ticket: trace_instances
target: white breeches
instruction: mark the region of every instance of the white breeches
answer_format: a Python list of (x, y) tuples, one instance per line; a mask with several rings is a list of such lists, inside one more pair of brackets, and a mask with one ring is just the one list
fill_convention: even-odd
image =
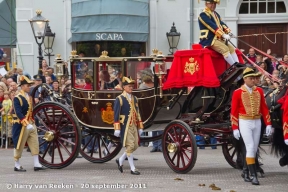
[(246, 157), (255, 158), (258, 148), (260, 138), (261, 130), (261, 119), (249, 120), (247, 120), (239, 119), (239, 129), (242, 137), (245, 144), (246, 149), (247, 153), (246, 152)]

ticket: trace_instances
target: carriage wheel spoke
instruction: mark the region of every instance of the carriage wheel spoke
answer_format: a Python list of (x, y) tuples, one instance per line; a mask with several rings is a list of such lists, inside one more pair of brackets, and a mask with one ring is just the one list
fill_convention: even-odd
[(41, 127), (43, 126), (47, 129), (46, 130), (41, 128), (40, 127), (40, 126), (36, 128), (41, 130), (44, 131), (50, 130), (50, 127), (44, 122), (42, 118), (39, 117), (39, 115), (35, 115), (35, 118), (36, 116), (42, 126)]
[(188, 149), (184, 147), (182, 149), (191, 153), (192, 153), (192, 150)]
[[(180, 140), (180, 144), (183, 143), (187, 135), (187, 133), (185, 132), (182, 139)], [(190, 138), (189, 139), (190, 141)]]
[(57, 130), (59, 126), (64, 115), (62, 111), (62, 114), (59, 120), (58, 121), (57, 125), (55, 129)]
[(180, 161), (180, 155), (181, 154), (177, 153), (177, 167), (179, 167)]
[[(98, 135), (97, 141), (98, 145), (99, 156), (101, 160), (102, 157), (101, 150), (100, 141), (101, 135)], [(96, 138), (97, 134), (95, 137), (95, 139), (94, 143), (96, 143)], [(95, 145), (94, 144), (94, 146), (95, 146)]]
[(70, 131), (72, 132), (66, 132), (60, 133), (60, 135), (64, 135), (75, 134), (75, 131)]
[(92, 147), (91, 148), (91, 153), (90, 155), (92, 158), (94, 150), (96, 143), (97, 137), (96, 139), (97, 135), (95, 135), (90, 138), (94, 138)]
[(56, 126), (55, 117), (55, 108), (52, 109), (52, 115), (53, 113), (52, 117), (53, 115), (53, 127), (55, 131), (56, 129), (55, 124)]
[(167, 132), (169, 133), (167, 133), (174, 143), (175, 142), (176, 142), (175, 138), (170, 134), (172, 133)]
[(56, 144), (58, 151), (61, 161), (62, 164), (64, 162), (63, 158), (59, 144), (59, 142), (56, 143)]
[(53, 148), (52, 146), (52, 150), (51, 161), (53, 165), (54, 162), (54, 156), (55, 152), (54, 154), (55, 150), (55, 143), (53, 139), (52, 144)]
[[(44, 114), (47, 120), (49, 125), (51, 125), (51, 123), (46, 111), (47, 110), (43, 110), (44, 112)], [(40, 119), (41, 119), (41, 118), (40, 117)], [(47, 126), (48, 126), (48, 125), (47, 124)]]
[(180, 153), (180, 157), (182, 162), (182, 166), (185, 167), (186, 166), (185, 161), (183, 157), (183, 153)]
[[(170, 162), (174, 162), (175, 156), (176, 158), (177, 153), (174, 153), (174, 155), (171, 160), (172, 161)], [(173, 164), (174, 164), (175, 163), (173, 163)]]
[(233, 148), (235, 147), (232, 146), (228, 148), (228, 152), (229, 151)]
[(175, 129), (175, 125), (173, 128), (173, 129), (175, 137), (175, 142), (180, 141), (178, 139), (178, 135)]
[[(103, 138), (102, 136), (101, 138), (102, 142), (104, 145), (105, 149), (103, 149), (107, 151), (107, 154), (110, 154), (110, 150), (109, 150), (107, 145), (104, 139)], [(111, 145), (113, 144), (112, 141), (110, 141)], [(100, 150), (99, 153), (101, 152)], [(108, 143), (108, 145), (109, 145), (109, 144)]]
[(42, 156), (42, 159), (44, 159), (51, 145), (51, 142), (49, 142), (47, 147), (44, 152)]
[(60, 126), (61, 127), (57, 129), (60, 131), (69, 124), (69, 120), (71, 119), (67, 120), (67, 121), (64, 125)]
[(63, 143), (58, 140), (57, 142), (60, 144), (69, 156), (71, 155), (71, 153), (67, 148), (64, 144), (63, 146)]
[(231, 156), (231, 158), (232, 160), (236, 152), (236, 150), (235, 148)]
[(69, 140), (62, 137), (59, 137), (60, 140), (65, 141), (71, 144), (71, 145), (75, 145), (75, 142), (73, 142)]
[(184, 156), (187, 160), (189, 162), (190, 162), (190, 158), (188, 156), (185, 151), (182, 151), (182, 152)]
[[(91, 136), (88, 142), (84, 145), (83, 150), (84, 152), (86, 148), (92, 140), (94, 138)], [(87, 136), (89, 136), (88, 134)]]

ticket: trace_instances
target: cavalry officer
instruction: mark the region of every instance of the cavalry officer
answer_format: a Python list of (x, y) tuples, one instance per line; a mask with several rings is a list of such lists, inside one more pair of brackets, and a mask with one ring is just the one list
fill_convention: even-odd
[(14, 97), (13, 102), (14, 110), (15, 114), (13, 116), (13, 126), (12, 131), (14, 147), (14, 156), (15, 164), (14, 171), (24, 172), (26, 171), (20, 164), (19, 159), (21, 158), (24, 146), (26, 142), (27, 142), (34, 160), (34, 171), (44, 170), (45, 168), (40, 165), (38, 156), (39, 152), (39, 146), (37, 130), (34, 121), (32, 114), (32, 99), (29, 95), (31, 85), (34, 83), (30, 79), (23, 75), (19, 79), (20, 81), (19, 86), (21, 86), (21, 89), (18, 94)]
[(209, 47), (219, 53), (223, 55), (224, 59), (231, 65), (236, 64), (234, 63), (239, 63), (239, 61), (234, 48), (232, 45), (228, 44), (226, 45), (225, 41), (228, 41), (233, 35), (228, 27), (222, 20), (219, 14), (215, 11), (216, 7), (216, 4), (220, 4), (220, 0), (205, 0), (205, 9), (200, 14), (198, 18), (198, 21), (200, 29), (200, 40), (199, 44), (200, 44), (204, 47)]
[(249, 179), (244, 181), (251, 181), (253, 185), (259, 185), (256, 170), (255, 159), (258, 148), (261, 130), (261, 114), (263, 118), (266, 125), (266, 134), (270, 135), (272, 130), (270, 117), (268, 108), (265, 101), (264, 94), (262, 89), (255, 86), (255, 82), (254, 82), (256, 74), (252, 68), (246, 68), (243, 73), (244, 84), (239, 89), (235, 90), (232, 97), (231, 110), (231, 121), (233, 132), (234, 137), (238, 140), (240, 139), (240, 133), (245, 144), (246, 150), (246, 162), (248, 166), (250, 172), (253, 177), (251, 180), (249, 178), (249, 174), (244, 177)]
[(128, 160), (131, 170), (131, 174), (135, 175), (139, 175), (141, 173), (134, 167), (133, 157), (133, 153), (138, 147), (139, 135), (143, 134), (143, 124), (140, 116), (138, 104), (138, 99), (132, 95), (132, 91), (135, 83), (135, 81), (127, 77), (122, 77), (123, 93), (117, 97), (114, 103), (114, 128), (115, 130), (114, 135), (118, 137), (120, 136), (122, 144), (126, 149), (123, 155), (118, 159), (115, 160), (121, 173), (123, 173), (123, 162), (127, 156)]

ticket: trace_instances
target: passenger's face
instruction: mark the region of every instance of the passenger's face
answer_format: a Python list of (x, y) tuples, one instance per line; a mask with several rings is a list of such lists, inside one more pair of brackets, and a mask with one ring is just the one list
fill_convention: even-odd
[(255, 50), (253, 49), (249, 49), (249, 53), (250, 55), (254, 55), (255, 54)]

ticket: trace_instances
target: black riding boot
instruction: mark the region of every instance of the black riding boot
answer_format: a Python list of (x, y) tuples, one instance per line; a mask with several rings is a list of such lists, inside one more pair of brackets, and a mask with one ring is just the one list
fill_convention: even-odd
[(249, 175), (249, 171), (246, 161), (244, 161), (243, 164), (243, 170), (241, 176), (244, 180), (246, 182), (251, 182), (252, 180)]
[(259, 185), (260, 184), (258, 180), (256, 169), (256, 165), (255, 164), (251, 164), (249, 165), (248, 166), (248, 167), (252, 177), (252, 185)]
[(281, 167), (288, 165), (288, 154), (285, 154), (281, 159), (280, 157), (279, 163)]
[(263, 178), (265, 177), (264, 173), (265, 175), (264, 171), (260, 166), (259, 161), (256, 155), (255, 164), (256, 168), (256, 172), (259, 172), (260, 173), (260, 177)]

